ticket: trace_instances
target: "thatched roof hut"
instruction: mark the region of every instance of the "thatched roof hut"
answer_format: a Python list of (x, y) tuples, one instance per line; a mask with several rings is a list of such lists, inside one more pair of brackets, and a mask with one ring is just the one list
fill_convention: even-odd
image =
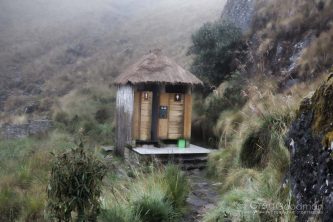
[(138, 62), (131, 66), (115, 79), (114, 84), (118, 86), (116, 104), (117, 123), (116, 130), (116, 147), (115, 151), (120, 155), (124, 155), (124, 147), (130, 145), (135, 146), (136, 142), (143, 143), (159, 143), (164, 140), (185, 140), (189, 141), (191, 136), (191, 122), (192, 100), (191, 93), (193, 86), (203, 84), (201, 80), (180, 66), (175, 61), (161, 54), (161, 50), (154, 50), (144, 56)]
[(203, 84), (201, 80), (191, 73), (183, 68), (174, 61), (161, 53), (161, 50), (154, 50), (142, 57), (138, 62), (131, 66), (115, 79), (114, 83), (117, 85), (124, 85), (128, 84), (135, 85), (143, 83), (147, 83), (170, 84), (177, 85), (175, 84), (198, 85)]

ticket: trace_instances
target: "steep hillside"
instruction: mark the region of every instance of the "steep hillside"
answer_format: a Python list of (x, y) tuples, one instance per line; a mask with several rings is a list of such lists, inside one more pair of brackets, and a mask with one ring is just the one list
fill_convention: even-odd
[(40, 102), (41, 98), (48, 98), (52, 102), (54, 96), (62, 96), (74, 89), (89, 85), (107, 84), (128, 64), (152, 48), (161, 48), (185, 66), (191, 61), (185, 55), (190, 42), (191, 33), (204, 22), (217, 18), (224, 4), (224, 0), (194, 1), (185, 0), (181, 1), (154, 1), (150, 0), (140, 1), (109, 1), (105, 0), (91, 1), (24, 1), (15, 0), (13, 1), (1, 1), (0, 37), (0, 89), (0, 108), (4, 113), (21, 114), (27, 105)]
[[(331, 80), (320, 88), (312, 100), (315, 104), (307, 100), (301, 106), (301, 110), (297, 111), (302, 99), (317, 88), (332, 70), (333, 54), (331, 48), (333, 27), (332, 0), (315, 1), (281, 0), (258, 1), (229, 0), (221, 18), (244, 30), (244, 21), (252, 21), (250, 29), (244, 32), (241, 47), (229, 47), (233, 52), (229, 78), (222, 83), (216, 82), (219, 87), (196, 106), (197, 113), (195, 124), (207, 129), (213, 128), (211, 139), (215, 138), (219, 151), (210, 156), (209, 167), (210, 174), (221, 182), (222, 199), (216, 209), (206, 214), (205, 221), (305, 221), (309, 219), (316, 221), (328, 221), (331, 214), (330, 181), (329, 176), (331, 161), (327, 156), (331, 151), (317, 150), (321, 145), (317, 137), (312, 137), (315, 124), (328, 127), (329, 123), (321, 124), (332, 117), (327, 111), (330, 107), (330, 96)], [(325, 147), (329, 147), (331, 139), (330, 130), (320, 128), (319, 136), (325, 140)], [(286, 140), (289, 128), (296, 115), (297, 117), (290, 132), (291, 136)], [(223, 22), (218, 21), (216, 27), (226, 27)], [(312, 110), (321, 119), (312, 119)], [(253, 7), (253, 14), (243, 11)], [(313, 207), (306, 212), (303, 207)], [(295, 207), (304, 209), (294, 211)], [(204, 108), (199, 108), (201, 104), (205, 104)], [(215, 28), (207, 31), (215, 32)], [(214, 49), (221, 50), (217, 45)], [(237, 16), (243, 19), (236, 20)]]

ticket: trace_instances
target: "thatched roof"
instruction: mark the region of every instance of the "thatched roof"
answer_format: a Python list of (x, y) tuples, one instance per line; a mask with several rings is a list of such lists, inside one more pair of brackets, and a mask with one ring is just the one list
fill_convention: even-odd
[(131, 66), (116, 78), (114, 82), (117, 85), (133, 84), (134, 85), (142, 83), (150, 83), (181, 84), (194, 85), (203, 84), (201, 80), (188, 71), (183, 68), (174, 61), (167, 57), (161, 54), (161, 50), (153, 50), (148, 54), (142, 57), (138, 62)]

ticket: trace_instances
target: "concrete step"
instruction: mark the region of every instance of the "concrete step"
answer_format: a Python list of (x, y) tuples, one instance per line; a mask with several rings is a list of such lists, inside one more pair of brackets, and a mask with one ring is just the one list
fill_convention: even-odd
[(206, 154), (204, 154), (199, 155), (192, 155), (172, 156), (155, 156), (154, 159), (159, 160), (162, 164), (166, 164), (171, 163), (179, 165), (184, 169), (186, 170), (195, 169), (202, 169), (206, 167), (208, 159), (208, 155)]

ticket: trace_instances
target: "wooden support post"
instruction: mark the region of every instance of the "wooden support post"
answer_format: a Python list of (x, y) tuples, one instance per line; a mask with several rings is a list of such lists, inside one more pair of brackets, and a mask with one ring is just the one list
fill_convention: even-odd
[(122, 86), (118, 87), (116, 102), (116, 142), (115, 153), (120, 156), (124, 157), (124, 151), (126, 146), (131, 144), (132, 142), (132, 122), (133, 114), (134, 98), (134, 94), (133, 89), (131, 86), (127, 85), (126, 86)]
[(188, 141), (190, 140), (191, 136), (191, 130), (192, 112), (192, 97), (190, 93), (190, 92), (185, 95), (184, 114), (184, 138)]

